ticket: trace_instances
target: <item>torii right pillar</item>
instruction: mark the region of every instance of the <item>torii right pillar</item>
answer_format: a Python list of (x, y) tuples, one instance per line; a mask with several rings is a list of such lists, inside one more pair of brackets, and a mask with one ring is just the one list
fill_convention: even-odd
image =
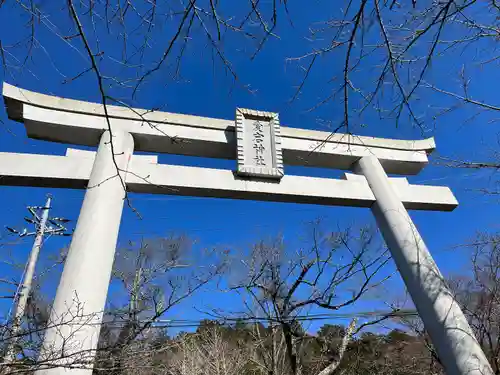
[(375, 197), (376, 201), (371, 208), (394, 260), (436, 350), (442, 364), (448, 375), (493, 375), (492, 369), (464, 315), (449, 289), (426, 246), (402, 203), (393, 189), (385, 172), (379, 160), (373, 156), (367, 156), (360, 159), (353, 170), (359, 174), (364, 175)]

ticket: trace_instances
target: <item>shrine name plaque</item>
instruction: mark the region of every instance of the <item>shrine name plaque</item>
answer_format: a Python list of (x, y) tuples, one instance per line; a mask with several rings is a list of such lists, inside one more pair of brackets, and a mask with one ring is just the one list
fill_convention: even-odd
[(237, 158), (238, 167), (237, 174), (243, 176), (266, 178), (280, 180), (284, 174), (280, 132), (279, 115), (276, 113), (237, 108), (236, 113)]

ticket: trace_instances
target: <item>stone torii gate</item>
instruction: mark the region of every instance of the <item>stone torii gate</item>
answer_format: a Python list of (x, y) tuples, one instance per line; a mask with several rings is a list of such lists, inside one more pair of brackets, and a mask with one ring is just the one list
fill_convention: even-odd
[[(53, 305), (40, 356), (50, 368), (37, 370), (36, 375), (91, 374), (111, 272), (126, 190), (132, 192), (352, 206), (371, 208), (395, 262), (446, 370), (449, 375), (476, 375), (493, 373), (461, 310), (447, 288), (441, 274), (408, 214), (406, 209), (452, 211), (458, 204), (448, 187), (412, 185), (403, 177), (388, 177), (387, 174), (416, 175), (428, 162), (427, 156), (435, 147), (433, 139), (409, 141), (364, 137), (284, 127), (280, 127), (278, 115), (273, 113), (239, 109), (233, 121), (112, 106), (106, 106), (106, 113), (102, 105), (50, 96), (21, 89), (4, 83), (3, 94), (9, 118), (24, 123), (28, 137), (58, 142), (98, 147), (96, 152), (68, 149), (65, 156), (0, 153), (0, 185), (34, 186), (87, 189)], [(136, 151), (237, 159), (237, 171), (158, 164), (155, 156), (132, 155)], [(283, 164), (309, 166), (347, 170), (343, 179), (318, 178), (284, 175)], [(68, 368), (68, 364), (81, 355), (90, 362), (88, 366)]]

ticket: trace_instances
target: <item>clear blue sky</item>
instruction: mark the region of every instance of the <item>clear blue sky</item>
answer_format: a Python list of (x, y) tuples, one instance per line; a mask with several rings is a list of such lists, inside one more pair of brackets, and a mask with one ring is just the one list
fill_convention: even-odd
[[(289, 3), (293, 24), (283, 19), (276, 31), (281, 39), (271, 38), (254, 60), (247, 58), (253, 49), (233, 36), (227, 36), (226, 49), (239, 78), (237, 85), (220, 67), (220, 63), (213, 63), (206, 39), (201, 36), (191, 41), (182, 64), (182, 79), (176, 82), (169, 78), (169, 67), (142, 88), (132, 105), (144, 108), (160, 106), (167, 111), (219, 118), (233, 119), (236, 106), (279, 112), (282, 124), (293, 127), (327, 130), (335, 127), (342, 115), (340, 98), (310, 112), (306, 111), (328, 94), (332, 87), (328, 82), (342, 72), (342, 60), (337, 56), (322, 58), (310, 76), (301, 96), (294, 102), (289, 101), (302, 76), (298, 65), (285, 61), (287, 57), (299, 56), (309, 51), (312, 45), (306, 38), (310, 24), (338, 14), (339, 10), (335, 2), (315, 1), (309, 6)], [(372, 224), (370, 211), (365, 209), (214, 199), (149, 195), (131, 195), (132, 201), (145, 219), (139, 220), (127, 207), (124, 212), (119, 241), (125, 244), (129, 239), (168, 233), (185, 233), (196, 239), (200, 246), (229, 246), (243, 248), (263, 237), (271, 237), (281, 233), (292, 246), (307, 222), (320, 218), (333, 229), (339, 226)], [(453, 213), (415, 212), (411, 214), (443, 272), (448, 275), (467, 271), (468, 251), (454, 247), (472, 239), (477, 230), (498, 230), (497, 217), (499, 212), (497, 202), (473, 191), (490, 183), (495, 177), (489, 174), (440, 167), (432, 163), (421, 174), (410, 179), (415, 183), (450, 186), (461, 204)], [(352, 132), (376, 136), (412, 139), (435, 136), (439, 154), (455, 158), (486, 159), (498, 148), (496, 123), (491, 123), (493, 115), (483, 114), (465, 123), (478, 109), (465, 107), (427, 124), (425, 133), (402, 122), (397, 128), (393, 122), (380, 120), (371, 112), (353, 122)], [(91, 72), (70, 84), (62, 84), (63, 76), (72, 77), (88, 67), (88, 61), (54, 34), (41, 22), (36, 27), (41, 46), (35, 48), (22, 73), (2, 68), (0, 79), (24, 88), (49, 94), (96, 102), (100, 100), (95, 80)], [(13, 187), (0, 187), (0, 226), (21, 226), (26, 206), (42, 204), (48, 191), (54, 195), (54, 214), (77, 219), (84, 191)], [(479, 71), (471, 60), (484, 53), (483, 45), (477, 48), (451, 52), (433, 63), (428, 78), (448, 89), (457, 88), (457, 74), (464, 62), (471, 61), (472, 76), (471, 91), (482, 99), (497, 99), (495, 83), (500, 81), (498, 64), (489, 65)], [(9, 121), (3, 109), (0, 113), (0, 151), (63, 155), (67, 145), (27, 139), (22, 124)], [(0, 35), (3, 45), (13, 44), (26, 30), (26, 18), (10, 5), (4, 5), (0, 11)], [(100, 48), (106, 52), (100, 65), (107, 75), (122, 75), (112, 58), (120, 59), (120, 38), (104, 37)], [(160, 155), (160, 162), (232, 169), (236, 162), (169, 155)], [(429, 92), (420, 98), (419, 109), (448, 106), (450, 100)], [(46, 3), (55, 16), (48, 19), (69, 35), (71, 25), (65, 13)], [(286, 167), (286, 173), (331, 177), (339, 175), (336, 171)], [(157, 56), (172, 32), (170, 23), (166, 22), (157, 32)], [(51, 238), (43, 249), (45, 256), (65, 245), (65, 239)], [(30, 247), (29, 241), (13, 248), (16, 259), (24, 262)], [(356, 74), (356, 82), (361, 85), (373, 79), (373, 74), (366, 70)], [(175, 311), (180, 316), (196, 316), (187, 305)], [(401, 294), (401, 284), (395, 280), (391, 285), (391, 293)], [(0, 263), (0, 273), (14, 277), (10, 267)], [(56, 284), (55, 276), (46, 290), (53, 294)], [(214, 303), (213, 296), (202, 295), (199, 300)], [(238, 13), (237, 5), (229, 5), (225, 11)], [(9, 307), (4, 300), (0, 305), (2, 315)], [(113, 95), (121, 96), (121, 91), (112, 89)], [(254, 91), (250, 92), (243, 87), (248, 83)], [(15, 57), (7, 56), (7, 60), (13, 62)], [(221, 297), (222, 305), (229, 303)], [(25, 49), (18, 49), (19, 57)]]

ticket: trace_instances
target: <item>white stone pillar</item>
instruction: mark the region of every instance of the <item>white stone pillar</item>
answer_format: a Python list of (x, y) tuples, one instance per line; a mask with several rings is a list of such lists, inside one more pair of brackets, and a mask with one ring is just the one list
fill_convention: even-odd
[(372, 209), (388, 247), (410, 294), (447, 374), (452, 375), (489, 375), (493, 372), (467, 321), (459, 306), (448, 289), (445, 281), (405, 208), (395, 193), (382, 166), (377, 158), (373, 156), (368, 156), (360, 159), (355, 167), (356, 172), (365, 176), (376, 199)]
[[(53, 368), (42, 368), (36, 371), (35, 375), (58, 375), (70, 373), (72, 375), (91, 375), (112, 268), (125, 196), (123, 182), (128, 165), (133, 152), (134, 143), (131, 134), (113, 129), (111, 144), (109, 130), (102, 134), (85, 196), (52, 308), (40, 356), (40, 363)], [(117, 175), (117, 166), (123, 179)]]

